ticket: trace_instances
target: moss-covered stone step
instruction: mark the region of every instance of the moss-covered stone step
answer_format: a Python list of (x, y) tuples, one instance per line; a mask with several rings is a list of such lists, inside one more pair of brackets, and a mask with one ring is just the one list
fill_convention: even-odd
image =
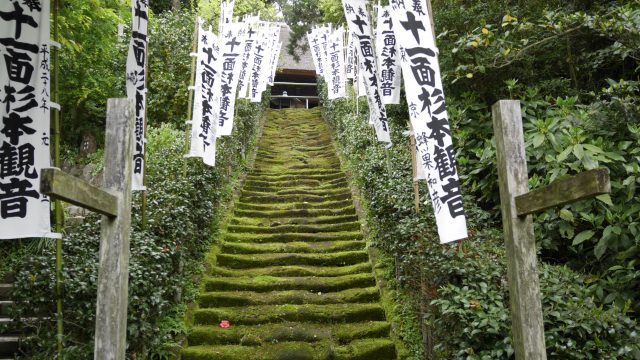
[(249, 191), (266, 193), (275, 192), (312, 191), (312, 193), (317, 193), (324, 190), (335, 191), (349, 189), (345, 180), (340, 180), (337, 182), (332, 183), (326, 182), (322, 183), (318, 181), (309, 181), (316, 184), (306, 185), (293, 185), (279, 186), (273, 183), (265, 186), (249, 185), (245, 185), (244, 190)]
[(312, 218), (317, 217), (322, 217), (346, 215), (353, 216), (355, 215), (355, 208), (352, 204), (343, 208), (335, 209), (294, 209), (272, 210), (244, 210), (236, 209), (234, 213), (236, 216), (244, 218), (251, 217), (275, 219), (275, 218), (298, 217)]
[(330, 210), (341, 209), (349, 206), (353, 206), (353, 203), (351, 199), (346, 199), (348, 200), (328, 201), (319, 203), (303, 202), (281, 203), (274, 203), (270, 204), (260, 203), (261, 204), (242, 202), (237, 202), (235, 207), (241, 210), (254, 210), (273, 211), (278, 210), (301, 209), (321, 209)]
[(334, 233), (294, 233), (272, 234), (258, 234), (236, 233), (225, 233), (223, 236), (223, 240), (227, 242), (264, 243), (304, 242), (317, 242), (332, 241), (355, 240), (359, 240), (363, 239), (362, 233), (358, 231), (344, 231), (346, 232)]
[(268, 181), (281, 181), (304, 180), (309, 180), (313, 179), (318, 180), (327, 180), (346, 179), (345, 173), (340, 172), (336, 172), (324, 170), (320, 172), (316, 171), (315, 173), (305, 173), (305, 171), (290, 171), (286, 173), (272, 173), (268, 174), (262, 173), (252, 173), (247, 176), (247, 180)]
[(350, 240), (348, 241), (339, 241), (317, 242), (310, 243), (308, 242), (269, 243), (258, 244), (246, 243), (233, 243), (223, 242), (221, 245), (221, 253), (230, 254), (250, 254), (273, 253), (329, 253), (356, 250), (361, 250), (365, 249), (365, 242), (360, 240)]
[(338, 344), (346, 344), (359, 339), (388, 337), (390, 329), (389, 323), (382, 321), (369, 321), (359, 323), (326, 325), (316, 324), (283, 323), (247, 326), (232, 326), (226, 329), (215, 326), (198, 326), (193, 329), (188, 338), (189, 345), (211, 345), (215, 344), (234, 345), (255, 346), (297, 341), (311, 342), (332, 341)]
[(339, 187), (335, 188), (308, 188), (304, 189), (296, 188), (289, 188), (273, 189), (266, 191), (259, 191), (245, 188), (241, 193), (242, 196), (272, 196), (276, 195), (278, 196), (285, 195), (305, 195), (322, 196), (326, 197), (329, 196), (342, 195), (346, 194), (350, 195), (350, 189), (346, 187)]
[(357, 340), (346, 346), (338, 346), (325, 342), (310, 343), (304, 342), (286, 342), (266, 345), (257, 347), (237, 345), (215, 346), (196, 346), (187, 348), (182, 351), (182, 360), (233, 360), (237, 359), (248, 360), (390, 360), (395, 359), (396, 355), (393, 343), (387, 339), (364, 339)]
[(200, 295), (199, 304), (201, 308), (244, 306), (288, 304), (329, 304), (352, 303), (369, 303), (379, 301), (379, 295), (376, 286), (366, 288), (352, 288), (336, 292), (313, 292), (306, 290), (291, 290), (266, 292), (242, 291), (221, 291), (207, 292)]
[[(316, 167), (309, 169), (290, 171), (287, 175), (307, 175), (311, 176), (316, 175), (339, 174), (344, 175), (342, 171), (338, 168), (325, 166), (326, 167)], [(283, 175), (280, 171), (276, 165), (272, 169), (254, 169), (249, 172), (249, 176), (276, 176)], [(291, 155), (286, 155), (287, 158), (289, 159)]]
[(263, 174), (267, 175), (288, 174), (296, 174), (300, 173), (309, 175), (314, 174), (322, 174), (331, 173), (327, 170), (333, 170), (338, 169), (340, 165), (337, 159), (326, 158), (322, 157), (316, 157), (309, 159), (301, 157), (289, 156), (287, 160), (275, 159), (267, 159), (256, 163), (254, 169), (251, 173), (254, 175)]
[(232, 224), (228, 226), (227, 231), (231, 233), (243, 233), (264, 234), (287, 233), (326, 233), (346, 231), (356, 231), (360, 229), (360, 223), (356, 222), (349, 222), (351, 223), (329, 224), (319, 224), (299, 225), (295, 224), (287, 225), (261, 226), (239, 225), (234, 225)]
[(215, 291), (244, 291), (265, 292), (287, 290), (304, 290), (314, 292), (333, 292), (340, 291), (352, 288), (362, 288), (375, 286), (375, 279), (371, 273), (361, 273), (327, 278), (321, 277), (280, 277), (268, 276), (246, 277), (207, 277), (203, 279), (204, 286), (204, 290), (208, 292)]
[(217, 325), (223, 320), (228, 320), (231, 324), (246, 325), (253, 325), (287, 321), (322, 323), (341, 323), (371, 321), (385, 321), (385, 315), (381, 306), (377, 304), (340, 304), (318, 305), (307, 304), (303, 305), (272, 305), (214, 308), (198, 309), (194, 311), (194, 320), (196, 325)]
[(351, 200), (351, 192), (344, 192), (346, 193), (331, 195), (279, 195), (275, 194), (267, 195), (243, 195), (240, 200), (245, 203), (262, 204), (271, 203), (269, 204), (278, 203), (293, 203), (297, 202), (318, 203), (322, 203), (340, 201)]
[(368, 253), (365, 251), (348, 251), (328, 254), (302, 254), (294, 253), (272, 254), (249, 254), (245, 255), (239, 254), (218, 254), (216, 257), (217, 265), (236, 269), (262, 267), (265, 266), (288, 265), (336, 266), (341, 265), (353, 265), (359, 263), (368, 261)]
[(239, 216), (236, 212), (236, 216), (230, 220), (230, 224), (239, 225), (274, 227), (285, 225), (302, 225), (325, 224), (339, 224), (351, 222), (358, 222), (357, 214), (325, 216), (305, 217), (262, 217), (254, 215), (248, 216)]
[(302, 187), (305, 188), (309, 187), (318, 188), (330, 188), (334, 186), (347, 186), (347, 182), (345, 178), (338, 178), (340, 179), (330, 180), (307, 179), (276, 181), (251, 180), (247, 180), (244, 185), (245, 188), (260, 188), (269, 189), (292, 188), (298, 188)]
[(364, 262), (348, 266), (300, 266), (296, 265), (282, 266), (272, 266), (249, 269), (231, 269), (219, 266), (212, 266), (209, 273), (213, 276), (218, 276), (239, 277), (243, 276), (252, 277), (264, 275), (268, 276), (289, 277), (298, 277), (311, 276), (330, 277), (361, 273), (372, 273), (371, 265), (367, 262)]

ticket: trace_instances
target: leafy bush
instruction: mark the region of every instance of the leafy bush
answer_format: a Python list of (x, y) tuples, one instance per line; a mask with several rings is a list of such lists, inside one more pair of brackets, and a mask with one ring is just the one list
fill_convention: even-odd
[[(460, 244), (439, 245), (431, 207), (426, 205), (419, 214), (415, 214), (411, 181), (411, 161), (407, 138), (402, 136), (408, 116), (401, 107), (407, 105), (388, 106), (394, 147), (387, 151), (375, 141), (375, 136), (366, 121), (366, 103), (361, 98), (359, 115), (355, 113), (355, 103), (351, 100), (328, 101), (323, 88), (324, 114), (334, 132), (334, 137), (364, 201), (369, 225), (372, 230), (372, 244), (394, 261), (396, 292), (415, 299), (414, 304), (419, 304), (422, 296), (431, 304), (422, 321), (429, 325), (435, 347), (423, 350), (421, 341), (407, 330), (399, 329), (417, 360), (425, 353), (441, 358), (480, 359), (508, 358), (514, 356), (510, 336), (511, 321), (508, 306), (505, 253), (497, 212), (493, 207), (494, 167), (495, 149), (483, 146), (491, 143), (491, 136), (484, 139), (472, 130), (487, 128), (487, 123), (477, 123), (468, 129), (460, 124), (468, 120), (464, 116), (480, 114), (484, 106), (477, 106), (471, 98), (458, 102), (449, 100), (453, 120), (452, 128), (460, 154), (460, 172), (467, 186), (482, 183), (474, 192), (485, 194), (485, 204), (493, 204), (486, 211), (467, 195), (465, 201), (470, 238)], [(548, 355), (560, 359), (627, 359), (640, 358), (638, 339), (639, 325), (628, 316), (629, 307), (618, 307), (598, 302), (589, 286), (593, 281), (590, 276), (580, 275), (567, 267), (540, 263), (540, 273)], [(555, 118), (567, 108), (540, 103), (534, 110), (557, 112)], [(425, 186), (421, 184), (421, 203), (429, 203)], [(603, 161), (614, 161), (616, 155), (604, 154)], [(460, 147), (458, 139), (465, 145), (475, 144), (471, 147)], [(528, 133), (527, 139), (534, 139), (534, 135)], [(594, 199), (595, 206), (603, 206)]]
[[(134, 195), (129, 286), (128, 333), (128, 359), (172, 359), (186, 330), (184, 318), (187, 303), (194, 298), (193, 276), (201, 271), (201, 263), (232, 194), (233, 187), (238, 177), (247, 168), (242, 153), (249, 153), (254, 150), (263, 110), (268, 102), (253, 104), (243, 100), (238, 105), (239, 111), (233, 136), (218, 140), (218, 167), (210, 168), (193, 159), (186, 167), (183, 159), (185, 134), (168, 124), (157, 128), (150, 128), (148, 134), (148, 157), (146, 173), (148, 184), (147, 226), (143, 229), (141, 222), (141, 194)], [(100, 219), (93, 214), (81, 225), (69, 228), (65, 237), (63, 256), (65, 343), (64, 359), (89, 359), (93, 350)], [(14, 297), (17, 303), (13, 316), (22, 319), (38, 314), (50, 316), (55, 313), (55, 305), (52, 301), (55, 283), (55, 247), (51, 244), (34, 255), (17, 271)], [(30, 329), (36, 335), (28, 338), (26, 349), (32, 349), (31, 358), (52, 359), (55, 355), (55, 322), (33, 324)]]

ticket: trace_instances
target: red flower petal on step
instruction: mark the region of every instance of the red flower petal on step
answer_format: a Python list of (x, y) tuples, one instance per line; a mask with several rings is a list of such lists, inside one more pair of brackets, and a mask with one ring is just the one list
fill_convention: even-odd
[(219, 325), (221, 328), (225, 328), (225, 329), (230, 327), (230, 322), (227, 320), (222, 320)]

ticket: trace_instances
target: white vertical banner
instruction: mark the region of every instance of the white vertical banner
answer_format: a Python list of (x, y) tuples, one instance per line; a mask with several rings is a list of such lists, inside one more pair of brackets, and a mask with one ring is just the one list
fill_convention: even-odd
[(355, 55), (355, 46), (354, 35), (349, 31), (347, 36), (348, 42), (346, 54), (346, 79), (354, 79)]
[(248, 89), (250, 89), (252, 68), (254, 61), (254, 46), (256, 46), (258, 40), (260, 39), (261, 33), (258, 29), (258, 24), (249, 22), (248, 24), (247, 39), (246, 37), (244, 52), (242, 60), (238, 86), (239, 90), (238, 98), (247, 98)]
[(307, 37), (312, 57), (316, 70), (316, 74), (320, 76), (324, 76), (324, 68), (321, 55), (321, 48), (319, 40), (317, 30), (310, 31), (312, 32), (307, 33)]
[(359, 65), (359, 61), (356, 65), (357, 69), (357, 81), (358, 97), (367, 96), (367, 91), (364, 78), (363, 73), (360, 69)]
[(146, 66), (148, 46), (148, 1), (142, 0), (134, 0), (132, 4), (132, 36), (129, 48), (126, 66), (126, 85), (127, 97), (135, 102), (135, 116), (133, 158), (133, 169), (132, 190), (137, 191), (145, 190), (144, 184), (145, 152), (146, 93), (147, 92), (146, 83)]
[(34, 2), (5, 1), (0, 2), (0, 95), (0, 207), (0, 239), (13, 239), (29, 237), (55, 237), (50, 232), (50, 199), (40, 193), (40, 173), (42, 168), (50, 166), (50, 108), (59, 106), (50, 102), (50, 25), (49, 21), (50, 7), (49, 0)]
[(221, 6), (219, 26), (219, 34), (223, 34), (225, 27), (229, 26), (232, 22), (235, 0), (221, 2)]
[(280, 51), (281, 53), (283, 43), (279, 40), (275, 46), (275, 50), (272, 55), (271, 76), (270, 74), (269, 81), (269, 85), (272, 86), (274, 85), (274, 82), (278, 64), (279, 63)]
[(263, 29), (260, 37), (256, 40), (256, 44), (253, 49), (253, 52), (250, 76), (249, 88), (249, 97), (252, 102), (260, 102), (261, 98), (261, 93), (259, 89), (259, 86), (262, 75), (265, 71), (265, 68), (268, 63), (266, 54), (267, 52), (269, 38), (266, 36), (268, 32), (267, 29)]
[[(272, 72), (273, 54), (275, 50), (275, 47), (278, 41), (280, 31), (280, 27), (272, 25), (268, 29), (266, 39), (267, 39), (266, 50), (265, 55), (262, 62), (262, 67), (259, 79), (258, 91), (260, 92), (260, 95), (266, 90)], [(260, 101), (262, 96), (258, 96), (258, 101)]]
[(324, 70), (323, 75), (326, 81), (329, 72), (330, 72), (329, 68), (328, 51), (328, 38), (330, 34), (331, 30), (330, 25), (325, 25), (318, 29), (321, 49), (321, 57), (322, 65)]
[(401, 65), (394, 31), (393, 30), (394, 23), (392, 22), (390, 6), (382, 6), (378, 8), (378, 14), (376, 44), (376, 49), (378, 58), (380, 85), (384, 104), (399, 104), (400, 99), (401, 77)]
[(346, 96), (346, 85), (344, 53), (344, 28), (341, 27), (333, 32), (328, 39), (328, 58), (329, 64), (327, 77), (328, 91), (328, 99), (332, 100)]
[(386, 110), (383, 103), (379, 84), (377, 60), (375, 54), (370, 18), (366, 8), (366, 0), (343, 0), (343, 4), (345, 15), (350, 31), (354, 33), (357, 38), (357, 47), (359, 50), (359, 69), (363, 77), (366, 82), (365, 87), (369, 106), (370, 120), (373, 124), (378, 141), (391, 144), (390, 134)]
[(392, 0), (392, 8), (395, 32), (399, 47), (410, 117), (415, 132), (418, 160), (424, 171), (429, 188), (441, 244), (463, 239), (468, 236), (465, 216), (455, 157), (442, 83), (434, 37), (425, 1), (417, 0), (405, 5), (404, 1)]
[(220, 109), (217, 136), (227, 136), (232, 134), (238, 80), (241, 68), (241, 62), (245, 46), (245, 37), (247, 33), (246, 25), (242, 23), (232, 23), (227, 25), (221, 39), (222, 69), (220, 85)]
[(216, 153), (216, 134), (218, 122), (220, 95), (218, 86), (220, 82), (221, 64), (220, 50), (217, 36), (210, 30), (200, 29), (196, 72), (196, 83), (194, 95), (194, 106), (192, 123), (190, 157), (202, 157), (204, 163), (210, 166), (214, 166)]

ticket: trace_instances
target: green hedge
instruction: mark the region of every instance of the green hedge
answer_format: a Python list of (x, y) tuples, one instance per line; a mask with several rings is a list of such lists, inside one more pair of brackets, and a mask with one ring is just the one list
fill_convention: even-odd
[[(467, 195), (465, 202), (470, 238), (459, 245), (439, 245), (432, 212), (425, 185), (421, 184), (422, 203), (427, 203), (419, 215), (414, 212), (410, 154), (407, 137), (401, 134), (407, 130), (406, 104), (388, 107), (394, 145), (388, 152), (375, 141), (375, 135), (367, 123), (367, 107), (363, 97), (360, 101), (360, 114), (356, 115), (354, 99), (329, 101), (323, 88), (324, 115), (334, 132), (334, 137), (364, 201), (369, 225), (372, 229), (372, 244), (394, 262), (389, 275), (398, 299), (414, 299), (405, 303), (419, 304), (421, 295), (431, 302), (423, 319), (412, 319), (420, 310), (406, 311), (406, 304), (399, 304), (396, 309), (401, 313), (399, 330), (416, 360), (426, 357), (421, 339), (415, 336), (415, 322), (425, 321), (433, 337), (433, 356), (449, 359), (490, 359), (509, 358), (513, 356), (510, 334), (511, 322), (508, 307), (508, 292), (504, 246), (496, 213), (479, 208), (475, 200)], [(539, 268), (545, 321), (547, 352), (551, 359), (627, 359), (640, 358), (639, 325), (627, 315), (628, 309), (595, 303), (588, 288), (589, 278), (565, 267), (540, 263)], [(455, 121), (451, 126), (455, 139), (463, 131)], [(460, 166), (461, 176), (470, 175), (461, 172), (468, 168)], [(421, 283), (421, 276), (428, 281)]]

